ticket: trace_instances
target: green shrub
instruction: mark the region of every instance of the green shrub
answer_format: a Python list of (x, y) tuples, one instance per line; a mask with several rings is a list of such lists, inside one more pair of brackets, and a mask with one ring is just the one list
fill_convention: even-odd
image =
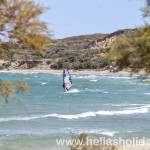
[(53, 64), (49, 67), (52, 69), (59, 69), (58, 64), (56, 63), (54, 64)]
[(59, 61), (55, 63), (50, 66), (51, 69), (62, 69), (66, 67), (70, 67), (69, 66), (64, 60), (59, 60)]
[(77, 63), (73, 64), (73, 68), (76, 70), (80, 69), (80, 63), (79, 62), (75, 62)]
[(47, 60), (46, 63), (48, 65), (49, 65), (53, 62), (51, 60)]

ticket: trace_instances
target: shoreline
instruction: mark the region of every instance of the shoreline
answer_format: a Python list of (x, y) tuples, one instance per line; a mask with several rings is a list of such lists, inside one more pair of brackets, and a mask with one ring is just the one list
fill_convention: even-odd
[[(140, 74), (132, 73), (131, 75), (131, 72), (125, 71), (114, 72), (110, 72), (109, 70), (102, 71), (96, 70), (76, 70), (78, 71), (74, 70), (70, 70), (68, 71), (72, 74), (82, 74), (97, 75), (110, 75), (114, 76), (112, 75), (121, 76), (142, 76), (145, 74), (143, 73), (138, 73)], [(4, 69), (6, 70), (0, 70), (0, 73), (45, 73), (54, 74), (58, 74), (56, 73), (60, 74), (64, 71), (60, 70), (56, 70), (48, 69), (50, 70), (31, 69), (12, 69), (8, 70)]]

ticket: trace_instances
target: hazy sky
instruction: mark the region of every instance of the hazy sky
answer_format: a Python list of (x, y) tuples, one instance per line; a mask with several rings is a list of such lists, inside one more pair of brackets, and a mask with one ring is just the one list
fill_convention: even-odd
[(80, 35), (99, 33), (110, 33), (115, 31), (119, 29), (132, 28), (137, 27), (143, 24), (143, 20), (140, 9), (142, 7), (146, 4), (144, 0), (36, 0), (34, 1), (39, 2), (45, 6), (47, 6), (51, 8), (51, 9), (41, 16), (42, 20), (47, 21), (49, 25), (49, 28), (53, 30), (54, 34), (54, 38), (63, 38), (71, 36)]

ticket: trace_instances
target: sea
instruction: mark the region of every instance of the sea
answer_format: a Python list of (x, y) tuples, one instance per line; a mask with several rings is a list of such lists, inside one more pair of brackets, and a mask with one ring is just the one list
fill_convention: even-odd
[(8, 104), (6, 104), (4, 99), (0, 96), (0, 150), (64, 150), (66, 146), (58, 146), (56, 140), (57, 139), (70, 139), (76, 137), (82, 133), (86, 133), (91, 137), (104, 137), (113, 139), (120, 137), (126, 139), (134, 137), (150, 139), (150, 77), (143, 77), (133, 76), (133, 77), (117, 75), (104, 75), (82, 74), (72, 74), (73, 85), (71, 90), (65, 93), (62, 87), (62, 74), (36, 73), (12, 73), (0, 72), (0, 79), (4, 81), (10, 81), (14, 82), (19, 79), (24, 79), (30, 88), (30, 92), (28, 94), (18, 93), (18, 99), (10, 99)]

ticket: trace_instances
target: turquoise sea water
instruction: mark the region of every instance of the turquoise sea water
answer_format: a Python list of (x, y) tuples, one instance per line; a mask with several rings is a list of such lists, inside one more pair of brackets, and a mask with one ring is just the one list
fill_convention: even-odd
[(0, 96), (0, 150), (46, 150), (55, 148), (58, 149), (64, 149), (61, 147), (56, 147), (55, 139), (66, 138), (70, 138), (75, 134), (84, 133), (82, 132), (88, 133), (92, 136), (104, 136), (114, 138), (121, 136), (123, 138), (130, 138), (134, 136), (141, 138), (143, 137), (150, 138), (150, 83), (149, 85), (150, 78), (131, 77), (123, 76), (97, 75), (72, 75), (73, 83), (73, 87), (70, 92), (64, 94), (62, 87), (62, 74), (26, 73), (22, 74), (10, 73), (0, 73), (0, 79), (14, 81), (20, 78), (24, 78), (30, 87), (32, 91), (27, 95), (20, 94), (21, 100), (11, 100), (8, 105), (4, 106), (4, 100)]

